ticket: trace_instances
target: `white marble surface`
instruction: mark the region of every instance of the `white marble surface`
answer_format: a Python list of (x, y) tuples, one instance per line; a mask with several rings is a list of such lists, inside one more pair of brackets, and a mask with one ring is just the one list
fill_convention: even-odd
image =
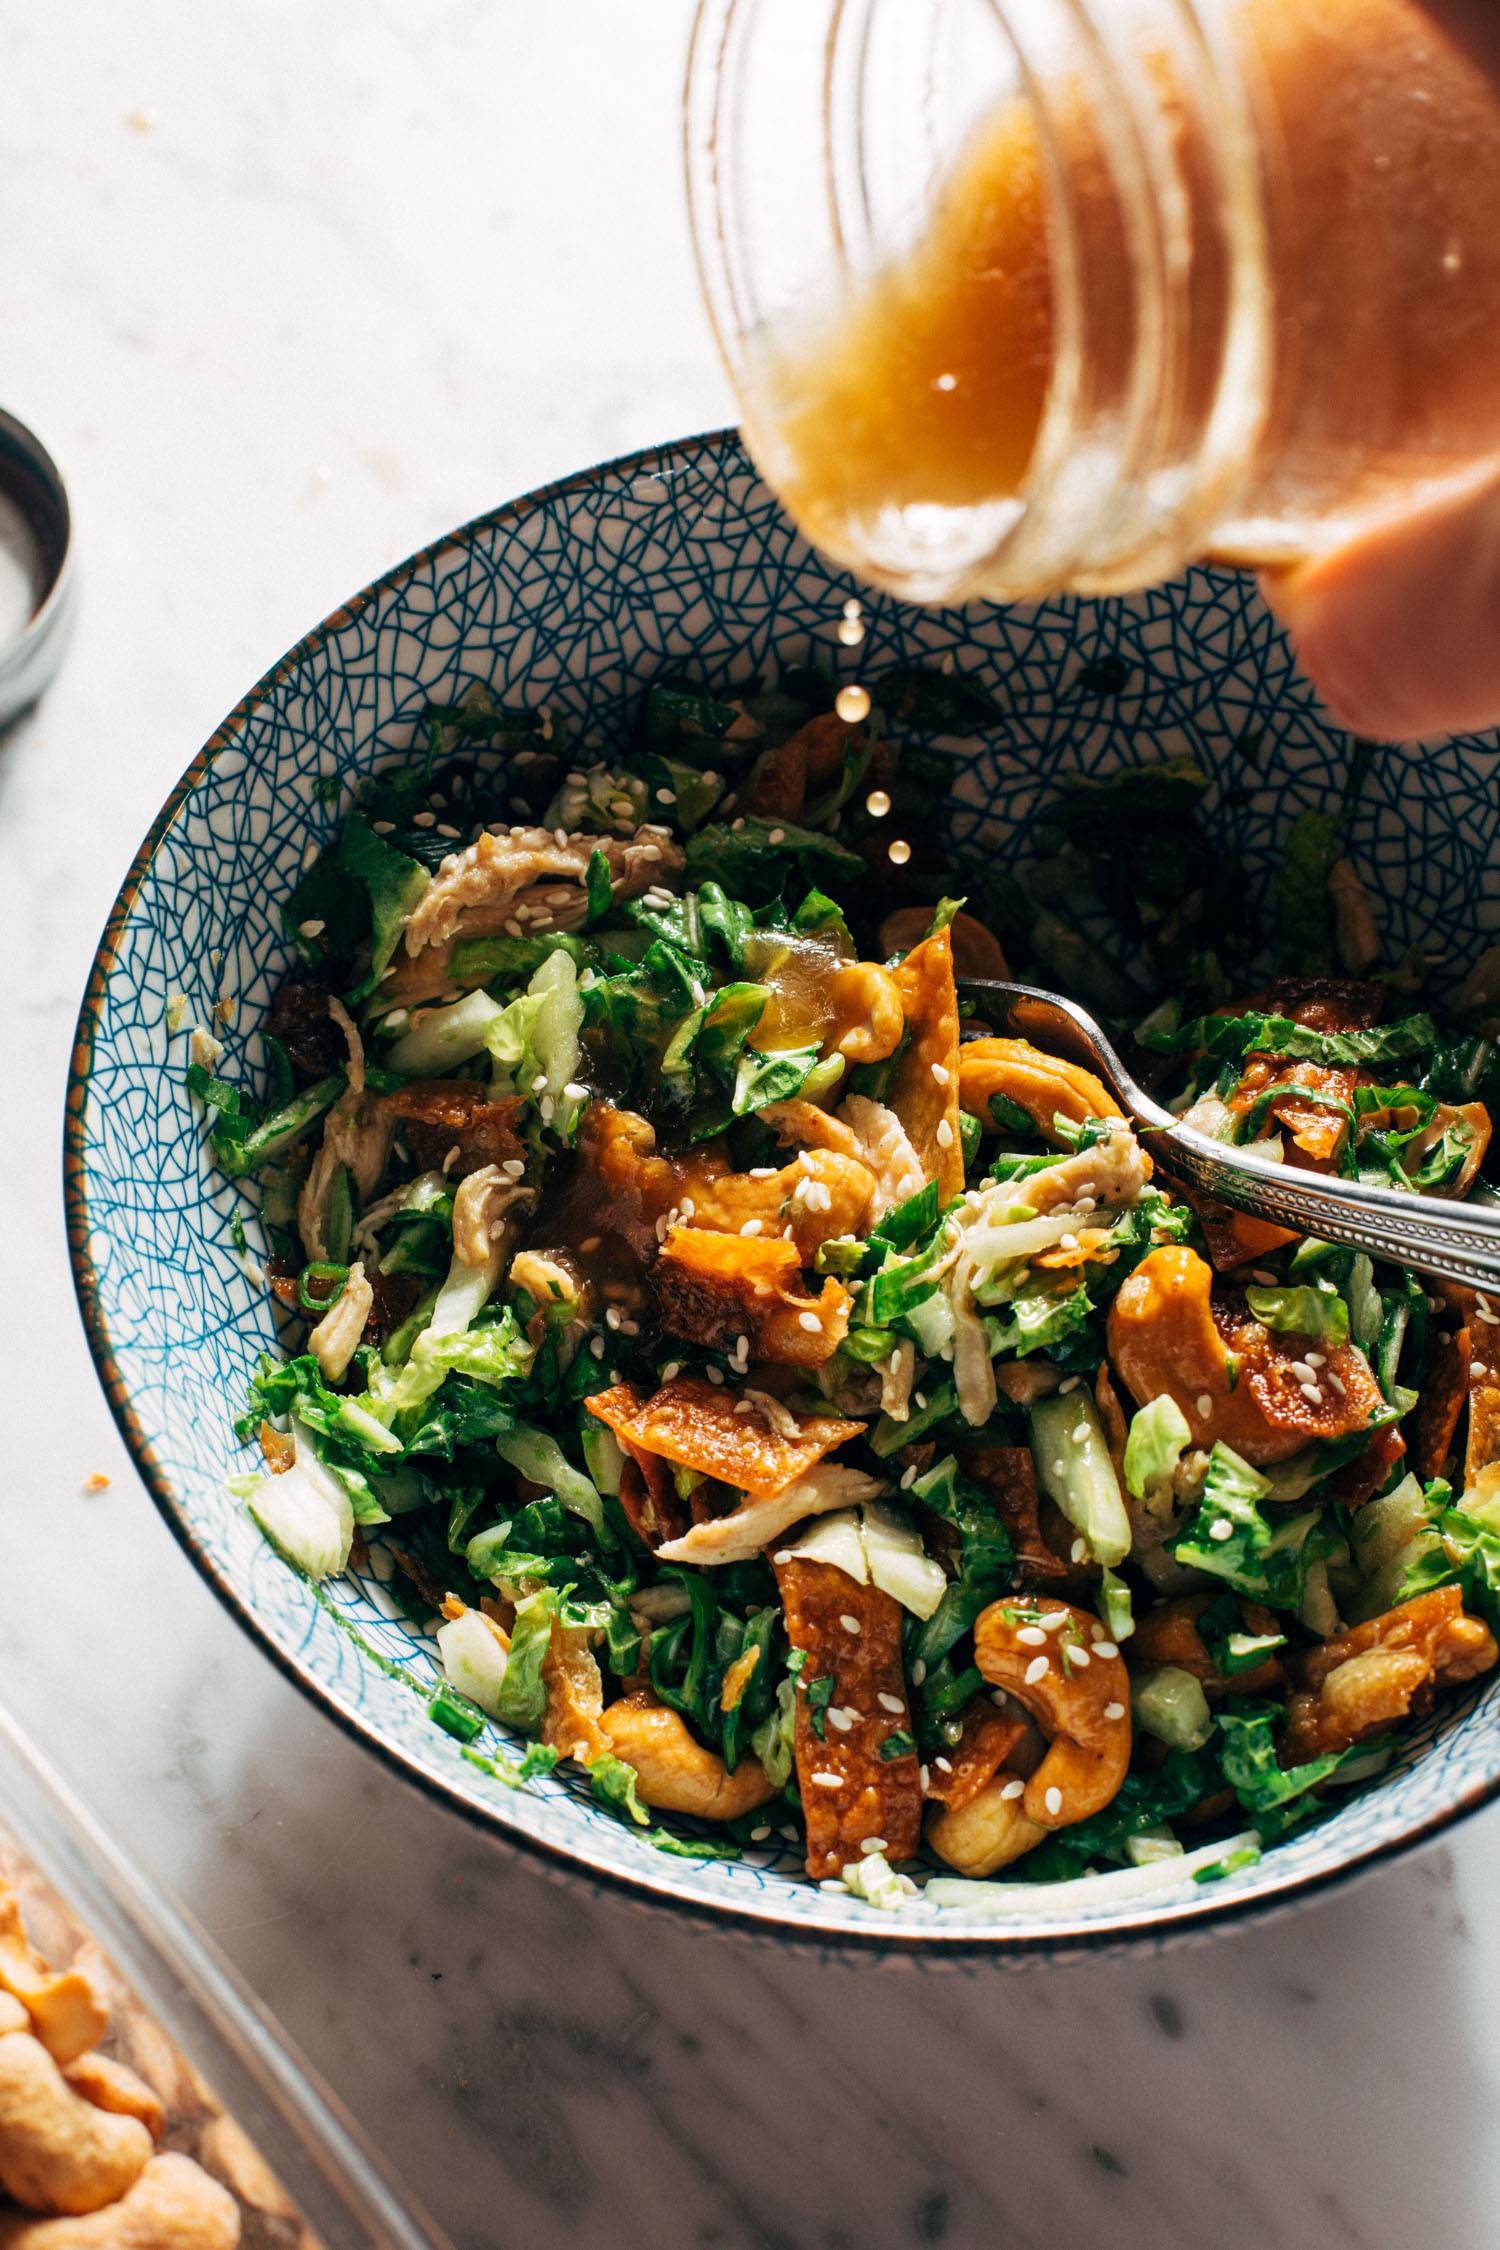
[(0, 160), (6, 185), (0, 399), (37, 422), (68, 468), (77, 504), (85, 602), (72, 659), (41, 712), (0, 745), (0, 954), (8, 963), (0, 1080), (1, 1641), (5, 1693), (150, 1870), (175, 1883), (465, 2248), (884, 2250), (911, 2243), (1241, 2250), (1466, 2250), (1494, 2240), (1500, 1936), (1494, 1902), (1500, 1811), (1340, 1897), (1183, 1954), (1011, 1979), (819, 1965), (561, 1888), (390, 1779), (277, 1677), (220, 1611), (162, 1528), (113, 1431), (81, 1340), (64, 1257), (56, 1158), (67, 1043), (93, 943), (128, 857), (180, 767), (255, 675), (343, 594), (453, 521), (583, 460), (726, 418), (726, 398), (695, 299), (678, 189), (676, 100), (687, 0), (55, 0), (0, 12)]

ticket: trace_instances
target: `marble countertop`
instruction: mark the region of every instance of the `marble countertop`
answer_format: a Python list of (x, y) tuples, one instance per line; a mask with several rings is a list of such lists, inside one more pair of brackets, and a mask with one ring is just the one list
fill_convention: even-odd
[(187, 9), (166, 0), (55, 0), (0, 24), (0, 141), (8, 186), (1, 400), (39, 426), (72, 480), (84, 585), (77, 643), (42, 710), (0, 743), (0, 956), (5, 957), (0, 1255), (8, 1450), (0, 1486), (0, 1629), (7, 1697), (146, 1868), (176, 1886), (464, 2248), (887, 2250), (906, 2244), (1309, 2250), (1490, 2243), (1500, 2089), (1500, 1926), (1490, 1926), (1500, 1809), (1341, 1896), (1171, 1956), (1008, 1977), (829, 1964), (677, 1923), (547, 1877), (392, 1779), (281, 1680), (221, 1611), (160, 1524), (115, 1435), (83, 1345), (64, 1257), (57, 1149), (69, 1033), (96, 935), (139, 836), (196, 746), (265, 666), (350, 590), (450, 524), (579, 462), (727, 419), (728, 402), (696, 301), (679, 192), (676, 105), (688, 1), (256, 0)]

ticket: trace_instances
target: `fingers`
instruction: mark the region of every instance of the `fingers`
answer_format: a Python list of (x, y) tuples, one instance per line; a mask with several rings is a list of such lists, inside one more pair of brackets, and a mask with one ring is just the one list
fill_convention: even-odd
[(1500, 470), (1492, 470), (1481, 481), (1397, 521), (1361, 535), (1336, 551), (1262, 580), (1266, 597), (1293, 635), (1301, 663), (1335, 718), (1359, 734), (1384, 740), (1410, 740), (1443, 733), (1479, 730), (1500, 724)]

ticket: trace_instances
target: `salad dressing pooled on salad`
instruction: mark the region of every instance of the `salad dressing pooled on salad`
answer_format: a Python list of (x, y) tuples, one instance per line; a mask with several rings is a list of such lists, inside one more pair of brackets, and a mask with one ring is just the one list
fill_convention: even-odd
[[(1500, 1615), (1500, 1315), (1482, 1299), (1328, 1244), (1248, 1233), (1236, 1214), (1171, 1193), (1097, 1078), (965, 1012), (963, 972), (1065, 983), (1109, 1019), (1139, 1068), (1207, 1130), (1303, 1162), (1446, 1197), (1485, 1193), (1500, 1067), (1483, 976), (1468, 1020), (1444, 1026), (1420, 1007), (1412, 962), (1387, 978), (1341, 965), (1338, 915), (1354, 879), (1322, 814), (1294, 827), (1270, 974), (1262, 931), (1214, 920), (1242, 890), (1197, 816), (1204, 775), (1177, 760), (1074, 785), (1037, 816), (1038, 861), (948, 868), (930, 838), (950, 768), (930, 742), (985, 706), (977, 680), (908, 666), (871, 679), (849, 720), (816, 672), (747, 695), (661, 681), (617, 759), (570, 770), (555, 715), (505, 712), (480, 690), (426, 720), (431, 760), (372, 778), (283, 907), (297, 961), (268, 1016), (264, 1090), (190, 1066), (218, 1164), (257, 1192), (287, 1352), (262, 1362), (237, 1429), (259, 1460), (234, 1486), (271, 1542), (313, 1582), (347, 1571), (437, 1629), (431, 1670), (382, 1660), (483, 1774), (520, 1788), (557, 1769), (661, 1851), (728, 1856), (795, 1845), (807, 1875), (897, 1912), (917, 1894), (956, 1906), (1003, 1868), (1036, 1885), (1112, 1870), (1133, 1883), (1232, 1871), (1380, 1766), (1411, 1721), (1495, 1666)], [(1087, 895), (1102, 926), (1068, 924), (1057, 902)], [(891, 827), (917, 839), (893, 866)]]

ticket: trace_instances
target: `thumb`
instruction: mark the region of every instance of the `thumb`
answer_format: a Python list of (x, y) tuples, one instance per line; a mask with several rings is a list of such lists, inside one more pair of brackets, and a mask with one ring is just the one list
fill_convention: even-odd
[(1296, 642), (1300, 662), (1334, 717), (1357, 733), (1378, 739), (1404, 740), (1500, 725), (1500, 470), (1491, 470), (1479, 481), (1355, 538), (1334, 552), (1262, 579), (1263, 592)]

